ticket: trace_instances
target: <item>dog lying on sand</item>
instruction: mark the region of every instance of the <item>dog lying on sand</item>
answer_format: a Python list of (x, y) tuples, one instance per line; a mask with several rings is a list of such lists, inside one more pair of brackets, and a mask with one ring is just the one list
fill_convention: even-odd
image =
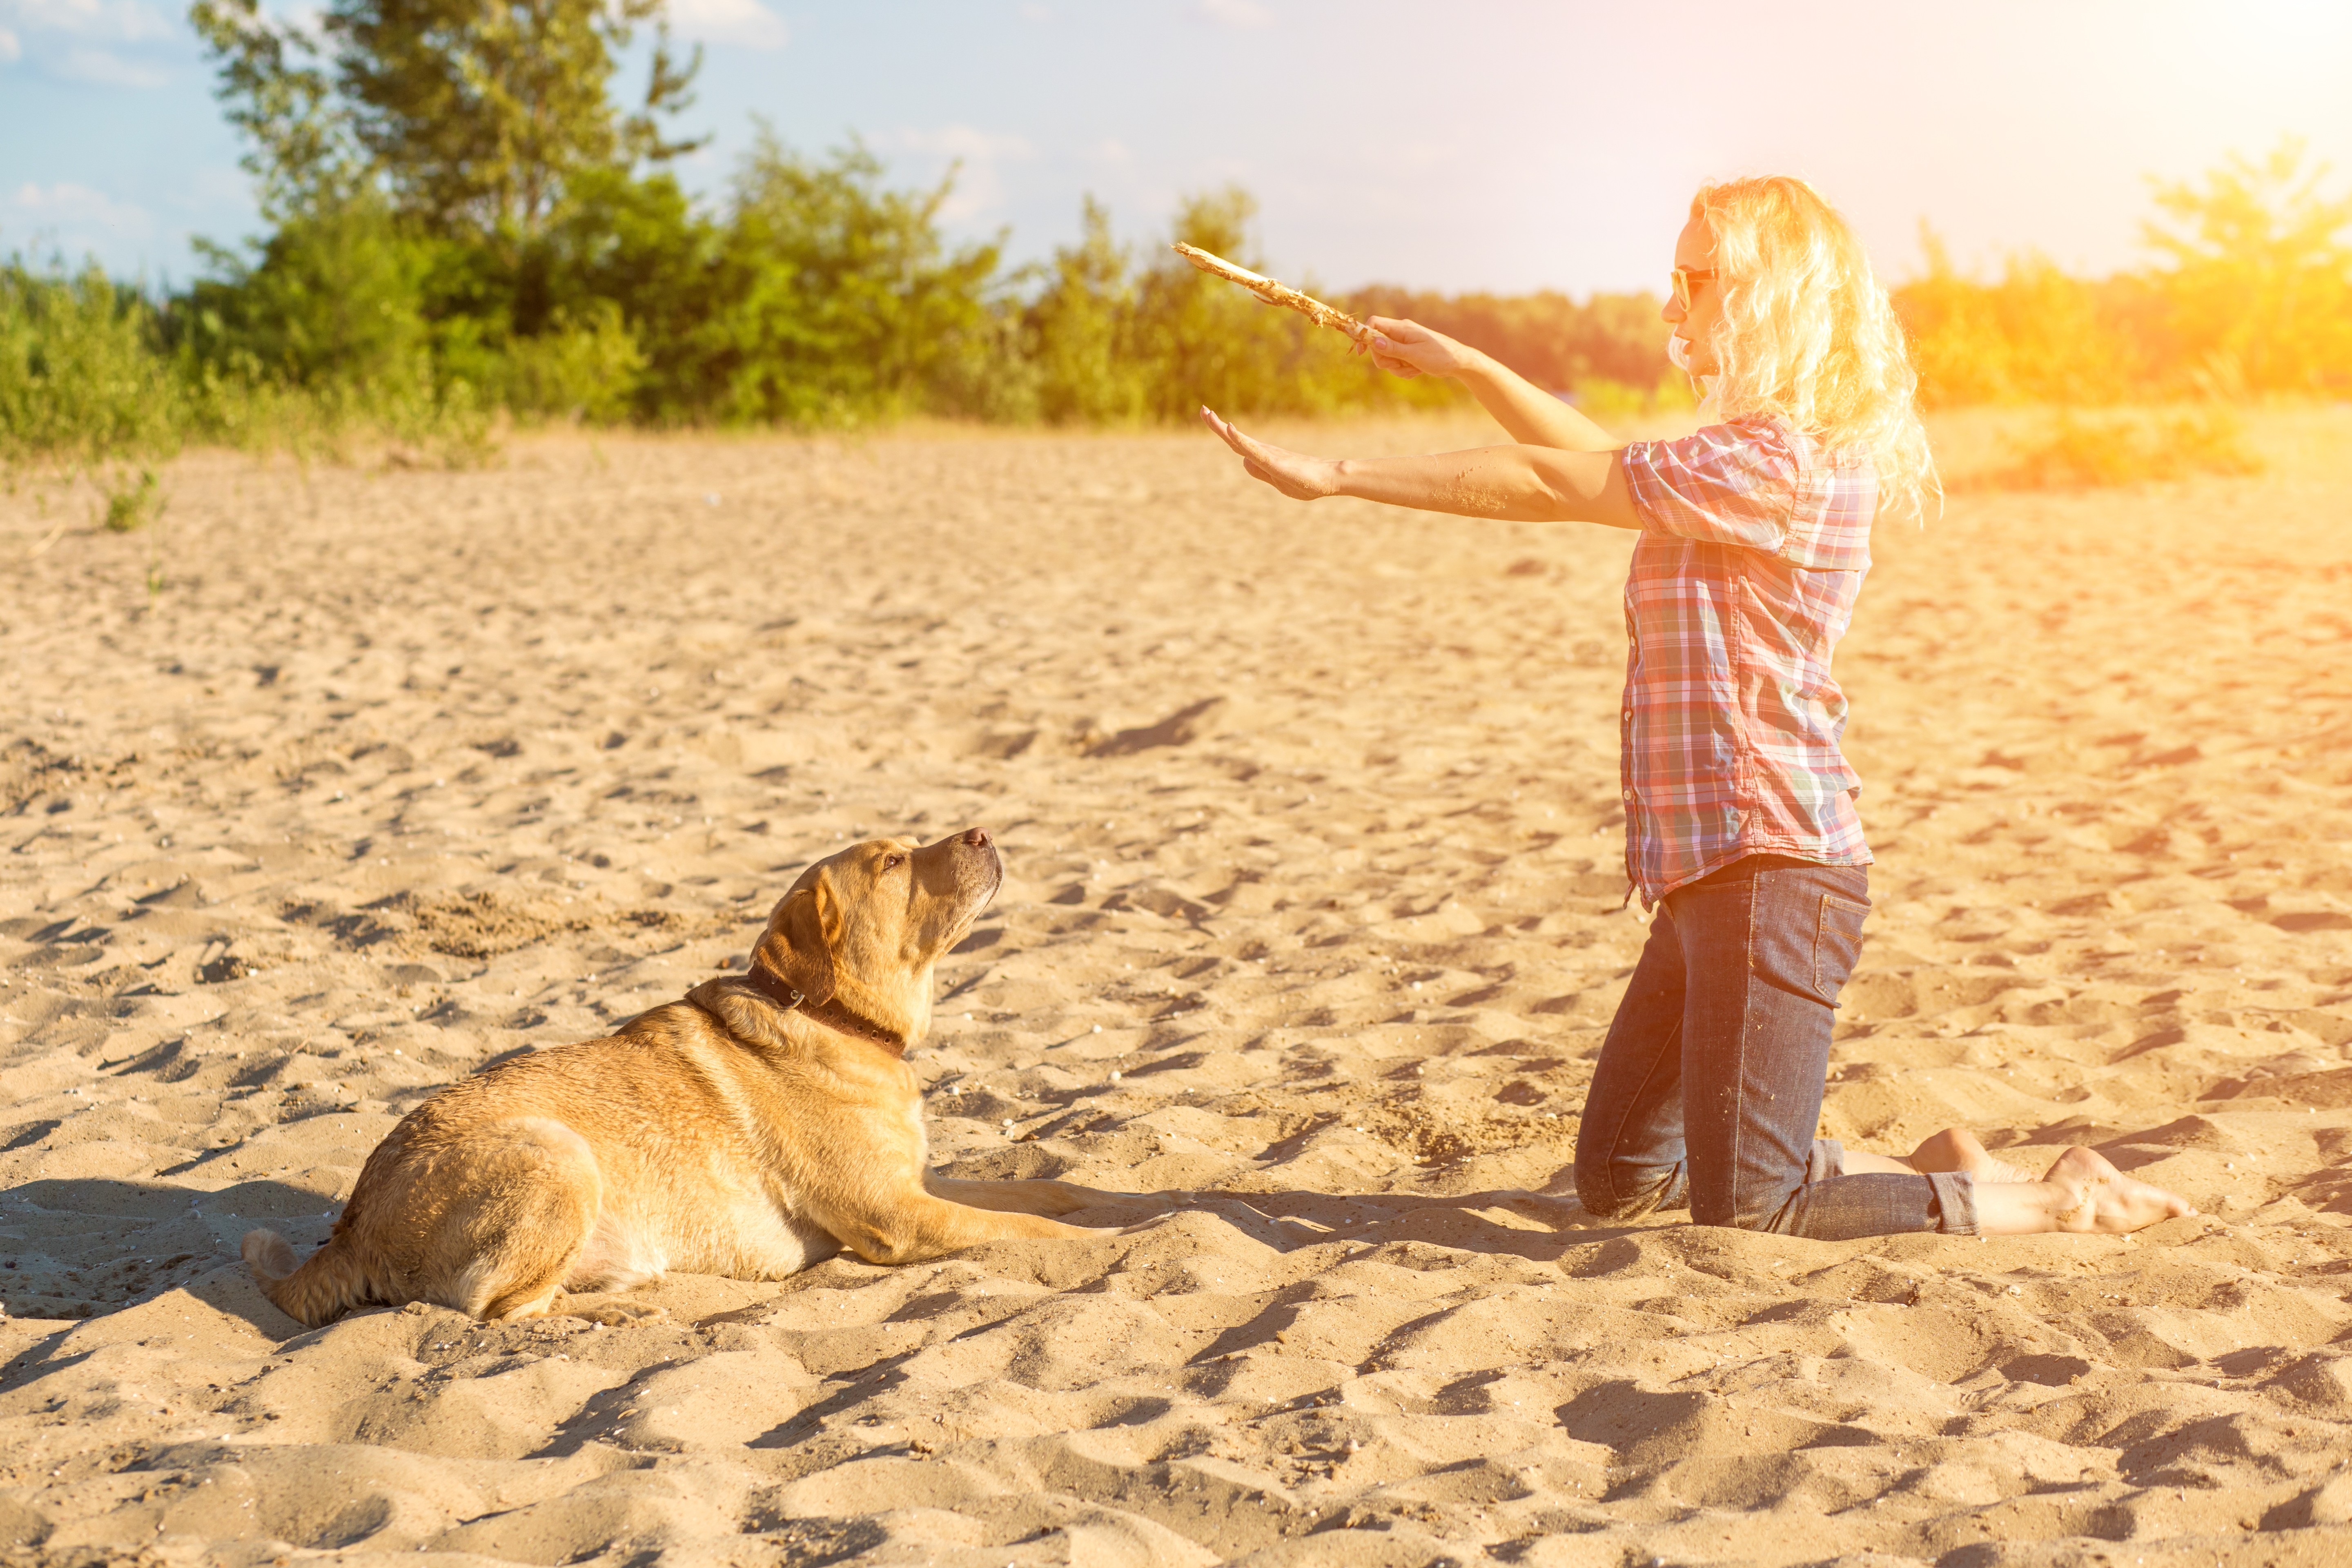
[[(1048, 1217), (1113, 1201), (1113, 1196), (1053, 1181), (953, 1181), (929, 1171), (919, 1081), (901, 1056), (928, 1031), (935, 963), (962, 939), (1002, 882), (1001, 860), (986, 830), (974, 828), (925, 847), (890, 838), (859, 843), (810, 867), (775, 908), (746, 973), (709, 980), (609, 1037), (513, 1058), (438, 1091), (405, 1117), (371, 1154), (329, 1242), (299, 1267), (289, 1244), (268, 1229), (247, 1234), (242, 1254), (267, 1296), (293, 1318), (314, 1327), (359, 1304), (433, 1301), (491, 1321), (567, 1311), (565, 1292), (624, 1291), (672, 1269), (761, 1280), (786, 1277), (845, 1247), (871, 1263), (908, 1264), (1004, 1237), (1084, 1237), (1089, 1231)], [(616, 1322), (651, 1310), (604, 1304), (582, 1314)]]

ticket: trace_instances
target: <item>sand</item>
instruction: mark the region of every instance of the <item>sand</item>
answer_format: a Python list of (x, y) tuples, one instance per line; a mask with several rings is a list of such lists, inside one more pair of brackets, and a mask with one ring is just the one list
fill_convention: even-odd
[[(1278, 500), (1202, 436), (524, 440), (477, 474), (183, 458), (159, 538), (64, 531), (30, 489), (0, 500), (0, 1563), (1195, 1563), (2314, 1564), (2352, 1561), (2352, 412), (2266, 417), (2269, 476), (2073, 496), (1968, 494), (1926, 531), (1887, 527), (1839, 669), (1852, 690), (1878, 905), (1840, 1030), (1824, 1129), (1887, 1150), (1957, 1121), (2024, 1161), (2083, 1141), (2206, 1211), (2130, 1238), (1803, 1240), (1586, 1217), (1565, 1173), (1593, 1056), (1645, 926), (1622, 898), (1614, 750), (1623, 536)], [(594, 1036), (740, 956), (771, 901), (808, 860), (855, 837), (976, 825), (1005, 847), (1005, 889), (940, 975), (940, 1026), (917, 1061), (943, 1168), (1170, 1193), (1168, 1218), (1079, 1243), (1005, 1245), (896, 1270), (835, 1258), (781, 1286), (677, 1276), (647, 1289), (669, 1324), (484, 1326), (423, 1306), (301, 1331), (258, 1296), (235, 1259), (251, 1225), (317, 1242), (373, 1142), (426, 1093), (499, 1054)], [(1361, 450), (1447, 443), (1433, 426), (1323, 433)]]

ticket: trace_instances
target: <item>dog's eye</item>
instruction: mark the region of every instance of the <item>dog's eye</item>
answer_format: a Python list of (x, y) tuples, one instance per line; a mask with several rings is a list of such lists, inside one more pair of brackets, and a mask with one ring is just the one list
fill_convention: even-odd
[(886, 857), (882, 864), (885, 870), (897, 867), (904, 861), (905, 856), (898, 854), (890, 854)]

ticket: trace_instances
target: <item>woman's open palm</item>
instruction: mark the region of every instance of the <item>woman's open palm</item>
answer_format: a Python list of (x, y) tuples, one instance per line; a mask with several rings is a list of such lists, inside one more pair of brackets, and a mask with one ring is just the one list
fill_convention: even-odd
[(1292, 452), (1260, 441), (1239, 431), (1232, 424), (1204, 406), (1200, 410), (1202, 421), (1244, 460), (1245, 471), (1252, 477), (1267, 483), (1287, 497), (1297, 500), (1319, 499), (1336, 492), (1333, 460)]

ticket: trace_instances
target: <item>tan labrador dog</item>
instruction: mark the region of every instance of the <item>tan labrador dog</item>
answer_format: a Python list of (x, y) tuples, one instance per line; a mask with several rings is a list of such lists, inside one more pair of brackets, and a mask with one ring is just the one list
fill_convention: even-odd
[[(925, 847), (897, 838), (861, 842), (810, 867), (774, 910), (745, 974), (713, 979), (604, 1038), (516, 1057), (438, 1091), (406, 1116), (372, 1153), (329, 1241), (298, 1268), (289, 1244), (268, 1229), (247, 1234), (242, 1254), (265, 1293), (291, 1317), (315, 1327), (356, 1304), (433, 1301), (488, 1321), (563, 1312), (564, 1292), (622, 1291), (674, 1269), (761, 1280), (786, 1277), (845, 1247), (875, 1264), (919, 1262), (993, 1239), (1089, 1235), (1049, 1217), (1113, 1200), (1111, 1195), (1050, 1181), (957, 1181), (929, 1172), (918, 1078), (901, 1058), (929, 1026), (934, 964), (962, 938), (1002, 883), (1002, 863), (986, 830), (975, 828)], [(614, 1321), (639, 1313), (609, 1306), (587, 1314)]]

